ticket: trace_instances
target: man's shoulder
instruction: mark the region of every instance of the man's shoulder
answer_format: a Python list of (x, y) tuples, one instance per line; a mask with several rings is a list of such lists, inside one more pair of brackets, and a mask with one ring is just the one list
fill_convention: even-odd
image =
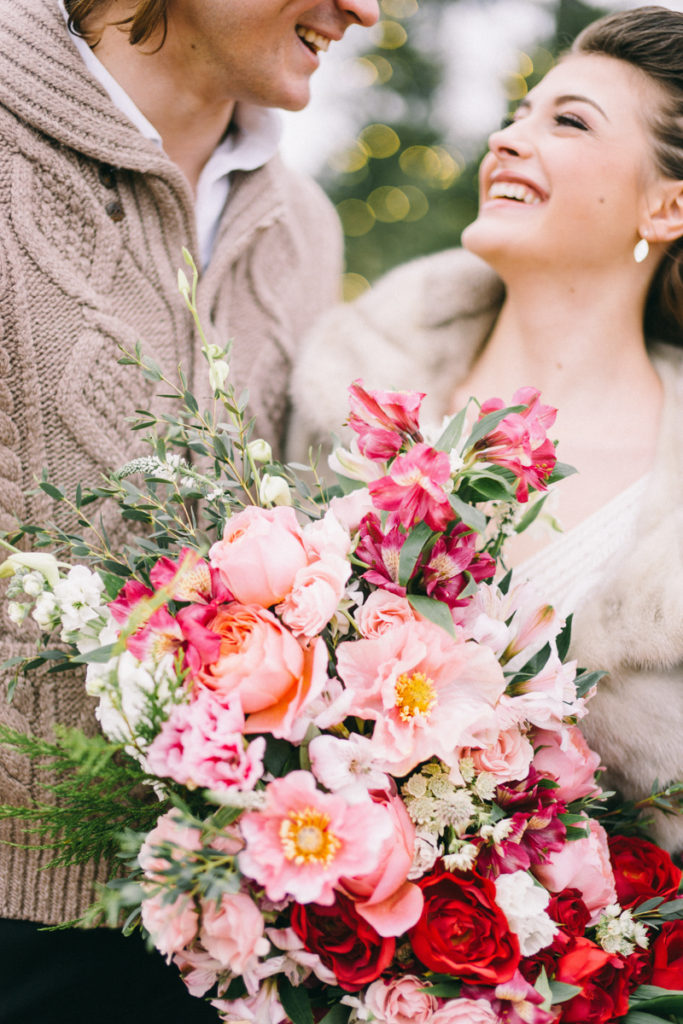
[(277, 183), (286, 206), (301, 221), (307, 224), (314, 225), (316, 221), (321, 219), (327, 222), (334, 221), (338, 224), (338, 219), (333, 205), (320, 185), (310, 176), (288, 165), (278, 153), (268, 163), (269, 172)]

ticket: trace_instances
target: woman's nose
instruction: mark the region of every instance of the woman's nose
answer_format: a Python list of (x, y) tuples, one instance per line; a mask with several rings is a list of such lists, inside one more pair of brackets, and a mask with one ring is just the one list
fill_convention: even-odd
[(522, 157), (530, 155), (532, 148), (531, 142), (528, 136), (528, 132), (521, 121), (515, 121), (493, 132), (489, 137), (488, 143), (490, 151), (497, 155), (510, 155)]

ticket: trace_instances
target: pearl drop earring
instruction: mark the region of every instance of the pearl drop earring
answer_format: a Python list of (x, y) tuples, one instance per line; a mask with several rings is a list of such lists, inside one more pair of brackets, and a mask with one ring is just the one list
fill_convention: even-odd
[(634, 248), (633, 253), (633, 257), (636, 263), (640, 264), (646, 259), (649, 254), (649, 243), (645, 237), (639, 239)]

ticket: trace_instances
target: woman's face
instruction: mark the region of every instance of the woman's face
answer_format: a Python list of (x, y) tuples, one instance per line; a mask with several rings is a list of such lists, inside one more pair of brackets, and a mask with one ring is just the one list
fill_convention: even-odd
[(550, 71), (517, 108), (511, 124), (492, 134), (480, 171), (480, 209), (477, 219), (463, 232), (463, 244), (503, 273), (515, 267), (578, 268), (604, 267), (620, 262), (633, 264), (633, 248), (653, 206), (656, 186), (661, 177), (656, 169), (646, 119), (655, 112), (659, 90), (645, 75), (625, 62), (600, 55), (578, 54), (569, 56)]

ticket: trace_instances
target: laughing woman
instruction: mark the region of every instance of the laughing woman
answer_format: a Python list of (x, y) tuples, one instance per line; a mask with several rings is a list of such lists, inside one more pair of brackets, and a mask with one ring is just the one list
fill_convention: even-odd
[[(464, 250), (447, 251), (398, 268), (354, 304), (334, 310), (314, 329), (295, 373), (292, 448), (301, 451), (343, 420), (346, 406), (345, 385), (359, 376), (370, 387), (416, 388), (429, 394), (422, 410), (436, 422), (474, 395), (481, 399), (496, 395), (508, 401), (517, 388), (528, 383), (541, 390), (543, 401), (559, 408), (555, 430), (561, 458), (580, 470), (558, 488), (554, 513), (564, 532), (518, 535), (505, 552), (518, 577), (532, 578), (565, 614), (574, 611), (573, 654), (583, 666), (607, 669), (584, 725), (589, 740), (610, 768), (609, 782), (631, 798), (646, 795), (652, 783), (683, 779), (683, 95), (683, 14), (656, 7), (645, 7), (597, 20), (578, 37), (572, 48), (522, 102), (509, 123), (491, 136), (480, 174), (479, 216), (463, 233)], [(683, 851), (683, 818), (659, 818), (656, 839), (671, 849)]]

